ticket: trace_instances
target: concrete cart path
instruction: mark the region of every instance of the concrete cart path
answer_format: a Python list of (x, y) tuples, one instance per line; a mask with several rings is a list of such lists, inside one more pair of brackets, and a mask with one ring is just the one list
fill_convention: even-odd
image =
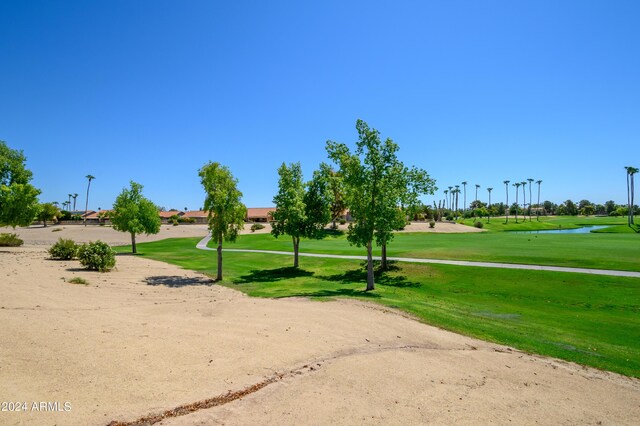
[[(519, 264), (450, 260), (419, 258), (391, 257), (387, 257), (388, 260), (404, 262), (453, 265), (460, 266), (468, 266), (494, 268), (515, 269), (546, 271), (564, 272), (614, 276), (640, 278), (640, 272), (598, 269), (581, 268), (524, 264)], [(356, 260), (366, 260), (366, 256), (329, 254), (307, 253), (298, 252), (300, 257), (330, 258)], [(293, 256), (293, 252), (266, 250), (244, 249), (222, 249), (226, 252), (240, 252), (257, 253)], [(211, 239), (210, 235), (201, 240), (195, 247), (202, 250), (216, 250), (206, 246)], [(380, 256), (374, 256), (374, 259), (379, 260)]]

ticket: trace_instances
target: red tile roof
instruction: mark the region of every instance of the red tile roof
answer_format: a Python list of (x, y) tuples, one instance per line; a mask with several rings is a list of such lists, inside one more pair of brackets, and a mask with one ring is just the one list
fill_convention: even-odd
[(189, 218), (187, 217), (200, 218), (207, 218), (208, 216), (208, 212), (204, 211), (186, 211), (188, 212), (184, 212), (184, 215), (181, 217)]
[(274, 207), (270, 207), (268, 208), (248, 208), (247, 211), (247, 218), (266, 218), (270, 216), (270, 214), (269, 213), (274, 211), (277, 209)]
[(159, 216), (162, 218), (167, 218), (167, 219), (175, 215), (180, 216), (184, 215), (184, 212), (176, 210), (172, 210), (168, 211), (161, 211), (159, 212)]

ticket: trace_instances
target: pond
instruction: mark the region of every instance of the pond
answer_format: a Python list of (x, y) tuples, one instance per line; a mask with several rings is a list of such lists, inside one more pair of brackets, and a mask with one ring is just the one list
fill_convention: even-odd
[(593, 230), (602, 229), (612, 225), (591, 225), (589, 226), (584, 226), (579, 228), (569, 229), (561, 229), (563, 228), (555, 229), (540, 230), (524, 231), (512, 231), (513, 233), (518, 234), (584, 234), (589, 233)]

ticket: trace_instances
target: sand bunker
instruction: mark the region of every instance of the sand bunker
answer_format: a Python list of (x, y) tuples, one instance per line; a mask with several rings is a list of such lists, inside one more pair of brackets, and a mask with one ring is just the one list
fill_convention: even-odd
[[(160, 424), (458, 424), (599, 424), (633, 424), (640, 418), (640, 381), (529, 354), (429, 327), (400, 313), (356, 301), (315, 302), (303, 299), (256, 299), (214, 284), (207, 277), (163, 263), (128, 255), (118, 255), (117, 270), (104, 274), (81, 270), (77, 261), (49, 261), (43, 248), (0, 249), (0, 386), (3, 401), (27, 402), (27, 412), (0, 412), (1, 424), (107, 424), (113, 421), (127, 421), (208, 400), (222, 402), (218, 406), (163, 420)], [(60, 411), (33, 411), (33, 402), (48, 402)], [(68, 283), (75, 275), (89, 280), (89, 286)], [(224, 398), (229, 395), (243, 396), (229, 403)]]

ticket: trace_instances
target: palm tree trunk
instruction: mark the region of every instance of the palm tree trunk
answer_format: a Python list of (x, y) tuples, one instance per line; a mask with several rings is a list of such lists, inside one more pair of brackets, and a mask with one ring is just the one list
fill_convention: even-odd
[(88, 206), (89, 194), (90, 184), (91, 180), (89, 180), (87, 189), (86, 198), (85, 210), (84, 221), (84, 225), (86, 228), (86, 218), (88, 210)]
[(374, 273), (373, 269), (372, 246), (372, 241), (367, 242), (367, 284), (366, 291), (374, 290)]
[(508, 184), (506, 184), (506, 201), (505, 218), (505, 223), (508, 224), (509, 209), (508, 198)]
[(136, 234), (132, 232), (131, 235), (132, 249), (132, 253), (135, 254), (137, 253), (136, 240), (135, 235)]
[(222, 235), (219, 235), (218, 239), (217, 254), (217, 272), (216, 281), (220, 281), (223, 279), (222, 272), (222, 244), (223, 240)]
[(538, 183), (538, 190), (537, 213), (537, 221), (539, 221), (540, 211), (539, 213), (540, 203), (540, 183)]
[(628, 226), (632, 225), (631, 224), (631, 201), (630, 182), (630, 175), (627, 171), (627, 188), (628, 208)]
[(634, 174), (631, 174), (631, 185), (630, 206), (630, 210), (631, 224), (633, 225), (635, 224), (634, 215), (634, 191), (635, 193), (634, 186)]

